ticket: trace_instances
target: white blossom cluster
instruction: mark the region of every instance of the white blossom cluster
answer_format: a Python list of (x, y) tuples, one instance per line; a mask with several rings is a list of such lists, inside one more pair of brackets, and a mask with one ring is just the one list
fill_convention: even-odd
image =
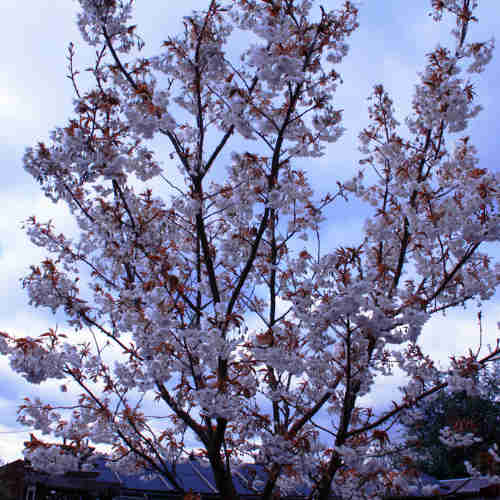
[(439, 440), (444, 444), (452, 448), (459, 447), (465, 447), (470, 446), (477, 442), (481, 442), (483, 440), (481, 438), (476, 436), (472, 433), (463, 433), (453, 432), (449, 427), (445, 427), (440, 430), (440, 435)]
[(26, 451), (24, 454), (25, 458), (37, 467), (41, 467), (41, 470), (45, 471), (50, 474), (62, 474), (68, 471), (88, 470), (92, 470), (91, 464), (83, 462), (79, 456), (71, 453), (66, 453), (58, 446), (54, 445), (49, 447), (45, 447), (41, 446), (32, 451)]

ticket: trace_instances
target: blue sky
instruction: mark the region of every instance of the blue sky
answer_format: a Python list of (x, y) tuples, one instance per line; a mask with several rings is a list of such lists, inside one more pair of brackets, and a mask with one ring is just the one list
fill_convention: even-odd
[[(19, 281), (31, 265), (39, 262), (44, 253), (31, 245), (21, 229), (22, 221), (34, 214), (40, 219), (53, 218), (60, 230), (72, 231), (73, 223), (65, 212), (42, 196), (36, 183), (22, 168), (22, 156), (26, 148), (48, 138), (50, 130), (66, 123), (72, 111), (72, 86), (66, 75), (66, 49), (71, 40), (77, 48), (77, 64), (83, 69), (92, 63), (93, 51), (84, 46), (74, 22), (78, 4), (70, 0), (24, 0), (21, 5), (17, 0), (3, 0), (0, 4), (2, 60), (0, 67), (0, 146), (2, 153), (2, 167), (0, 227), (0, 331), (33, 336), (56, 324), (63, 326), (64, 318), (30, 308)], [(320, 190), (352, 175), (359, 159), (357, 135), (367, 123), (367, 99), (374, 84), (383, 83), (393, 98), (397, 116), (401, 122), (411, 109), (411, 98), (417, 72), (424, 68), (426, 54), (439, 42), (448, 42), (450, 25), (434, 23), (428, 15), (430, 1), (367, 0), (360, 6), (360, 27), (351, 38), (349, 55), (339, 69), (344, 81), (337, 94), (336, 105), (344, 109), (344, 127), (348, 128), (341, 140), (328, 149), (328, 154), (309, 170), (313, 185)], [(30, 385), (10, 370), (7, 359), (0, 359), (0, 457), (8, 461), (20, 457), (23, 442), (30, 432), (16, 423), (16, 409), (23, 397), (39, 394), (48, 401), (58, 384)], [(485, 73), (477, 81), (478, 102), (485, 108), (468, 131), (478, 149), (482, 167), (500, 171), (498, 159), (500, 124), (500, 57), (496, 56)], [(468, 347), (477, 348), (479, 339), (475, 303), (466, 309), (450, 313), (444, 318), (434, 318), (426, 327), (420, 341), (424, 349), (445, 366), (450, 355), (464, 353)], [(205, 7), (206, 0), (184, 0), (180, 2), (138, 1), (134, 23), (147, 43), (145, 53), (151, 55), (169, 34), (177, 33), (182, 17), (192, 9)], [(358, 242), (367, 208), (359, 204), (335, 206), (324, 227), (325, 245)], [(500, 33), (500, 2), (483, 0), (477, 14), (480, 22), (471, 29), (471, 39), (481, 41)], [(500, 320), (499, 294), (483, 307), (483, 345), (494, 344), (497, 334), (496, 322)], [(392, 382), (385, 382), (371, 398), (372, 403), (394, 399), (393, 392), (399, 381), (395, 378)], [(492, 253), (500, 258), (499, 246), (491, 246)], [(169, 152), (160, 144), (158, 148), (160, 156)], [(336, 0), (327, 0), (326, 4), (336, 5)]]

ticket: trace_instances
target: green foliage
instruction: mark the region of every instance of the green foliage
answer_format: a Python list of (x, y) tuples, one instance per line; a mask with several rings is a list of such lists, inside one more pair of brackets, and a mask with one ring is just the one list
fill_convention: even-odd
[[(405, 426), (407, 430), (407, 444), (416, 450), (418, 457), (415, 464), (420, 471), (440, 479), (462, 478), (469, 476), (464, 465), (464, 461), (468, 461), (483, 473), (490, 471), (500, 472), (499, 464), (493, 464), (487, 451), (495, 442), (500, 448), (500, 391), (497, 374), (500, 367), (500, 363), (496, 363), (495, 368), (485, 373), (480, 379), (482, 385), (485, 390), (485, 396), (470, 397), (464, 392), (451, 393), (447, 391), (443, 391), (432, 401), (423, 402), (419, 407), (423, 413), (421, 418)], [(439, 440), (440, 430), (447, 426), (456, 431), (465, 433), (470, 432), (482, 439), (480, 443), (465, 447), (449, 448)]]

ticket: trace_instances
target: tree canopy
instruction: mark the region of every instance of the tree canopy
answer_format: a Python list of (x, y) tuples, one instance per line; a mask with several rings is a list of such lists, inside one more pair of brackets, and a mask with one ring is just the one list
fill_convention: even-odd
[[(419, 76), (405, 130), (397, 120), (392, 98), (380, 83), (374, 87), (368, 107), (370, 125), (359, 133), (361, 157), (350, 181), (342, 182), (332, 174), (331, 193), (317, 196), (307, 178), (327, 146), (342, 136), (342, 104), (334, 100), (341, 78), (338, 65), (348, 55), (350, 35), (358, 28), (358, 8), (350, 0), (328, 9), (311, 0), (257, 0), (211, 1), (185, 19), (182, 33), (168, 36), (154, 57), (140, 57), (144, 43), (132, 21), (133, 0), (80, 0), (78, 23), (84, 41), (97, 50), (90, 89), (81, 84), (70, 44), (68, 73), (75, 92), (74, 112), (66, 125), (54, 129), (50, 141), (27, 149), (23, 164), (49, 199), (70, 209), (80, 232), (75, 236), (57, 232), (56, 225), (33, 216), (25, 225), (30, 241), (49, 253), (23, 280), (31, 305), (66, 314), (67, 327), (22, 337), (2, 333), (0, 351), (11, 358), (11, 366), (33, 384), (59, 379), (68, 404), (52, 404), (26, 398), (18, 413), (21, 422), (52, 438), (33, 437), (25, 452), (33, 466), (56, 472), (77, 468), (91, 456), (101, 452), (121, 471), (145, 470), (160, 473), (182, 493), (171, 464), (195, 454), (209, 462), (222, 499), (237, 499), (232, 470), (251, 460), (266, 466), (267, 481), (250, 485), (264, 500), (302, 483), (309, 486), (312, 498), (326, 500), (332, 492), (351, 498), (381, 495), (388, 489), (405, 492), (412, 482), (412, 455), (397, 475), (380, 457), (392, 448), (387, 430), (397, 421), (411, 419), (416, 403), (444, 388), (473, 393), (476, 373), (498, 353), (498, 347), (482, 358), (472, 352), (453, 359), (445, 378), (416, 342), (430, 317), (469, 302), (491, 298), (500, 280), (500, 271), (483, 244), (499, 241), (500, 176), (481, 165), (465, 129), (479, 111), (471, 79), (481, 74), (492, 57), (493, 41), (469, 41), (471, 23), (476, 22), (477, 0), (431, 0), (431, 14), (437, 23), (445, 16), (455, 22), (452, 47), (440, 46), (427, 55), (427, 64)], [(357, 245), (324, 246), (325, 212), (355, 199), (367, 202), (372, 210)], [(390, 376), (396, 365), (406, 376), (402, 394), (390, 410), (379, 411), (360, 402), (373, 389), (375, 377)], [(151, 139), (162, 139), (171, 151), (164, 159), (152, 146)], [(449, 443), (462, 439), (460, 432), (449, 431)], [(319, 414), (331, 415), (326, 426), (318, 423)], [(182, 184), (172, 182), (174, 164)], [(370, 453), (377, 442), (382, 453)], [(70, 401), (74, 389), (81, 393)]]
[[(471, 476), (465, 465), (466, 460), (483, 474), (493, 473), (500, 474), (499, 464), (491, 460), (488, 450), (494, 446), (500, 446), (500, 389), (497, 376), (500, 363), (496, 362), (494, 370), (489, 370), (481, 376), (479, 382), (483, 389), (482, 394), (470, 395), (465, 391), (451, 393), (446, 390), (439, 392), (437, 396), (431, 400), (423, 400), (418, 406), (421, 412), (418, 418), (408, 422), (405, 426), (407, 434), (407, 445), (416, 447), (418, 456), (416, 463), (419, 470), (439, 479), (465, 478)], [(442, 428), (451, 428), (465, 434), (470, 433), (479, 439), (467, 446), (461, 446), (451, 449), (440, 440)]]

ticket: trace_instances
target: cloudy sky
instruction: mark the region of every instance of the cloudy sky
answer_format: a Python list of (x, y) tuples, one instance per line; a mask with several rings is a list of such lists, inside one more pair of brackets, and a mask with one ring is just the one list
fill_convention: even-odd
[[(74, 22), (79, 3), (71, 0), (2, 0), (0, 4), (2, 58), (0, 64), (0, 146), (2, 162), (2, 179), (0, 185), (0, 331), (22, 335), (35, 335), (60, 322), (61, 318), (31, 308), (19, 282), (31, 265), (39, 262), (44, 255), (29, 243), (21, 228), (22, 221), (34, 214), (40, 219), (54, 218), (59, 229), (71, 231), (72, 222), (62, 210), (43, 198), (34, 180), (22, 168), (22, 156), (25, 148), (47, 139), (53, 127), (65, 125), (72, 110), (72, 86), (66, 75), (68, 42), (74, 41), (77, 51), (77, 64), (83, 69), (91, 64), (93, 51), (84, 46)], [(310, 172), (313, 185), (320, 190), (325, 186), (335, 186), (335, 180), (349, 178), (359, 159), (357, 135), (367, 123), (366, 100), (374, 84), (383, 83), (391, 94), (401, 123), (411, 108), (411, 98), (417, 72), (424, 68), (426, 55), (439, 41), (447, 43), (450, 25), (435, 24), (428, 15), (430, 1), (365, 0), (360, 9), (360, 27), (351, 39), (351, 52), (340, 68), (344, 83), (337, 95), (337, 105), (344, 109), (345, 135)], [(16, 423), (16, 409), (24, 397), (39, 394), (49, 401), (57, 385), (49, 383), (38, 386), (29, 385), (9, 369), (8, 360), (0, 358), (0, 457), (8, 461), (21, 457), (22, 442), (29, 436), (29, 430)], [(498, 156), (500, 125), (500, 56), (496, 58), (477, 82), (478, 101), (485, 108), (469, 129), (474, 144), (478, 147), (482, 167), (500, 171)], [(479, 340), (475, 303), (465, 309), (429, 321), (420, 340), (423, 349), (446, 366), (450, 355), (465, 353), (468, 347), (477, 348)], [(207, 4), (205, 0), (162, 1), (158, 0), (137, 0), (135, 24), (147, 43), (146, 54), (152, 54), (168, 35), (178, 31), (182, 16)], [(363, 207), (357, 205), (332, 212), (324, 229), (328, 245), (358, 241), (365, 212)], [(478, 15), (480, 22), (471, 29), (472, 40), (483, 41), (500, 32), (500, 3), (493, 0), (481, 0)], [(500, 315), (499, 294), (483, 307), (483, 346), (495, 343)], [(391, 392), (397, 384), (396, 380), (381, 386), (372, 400), (393, 399)], [(500, 246), (491, 246), (492, 253), (500, 258)], [(335, 4), (337, 0), (324, 0), (326, 5)]]

